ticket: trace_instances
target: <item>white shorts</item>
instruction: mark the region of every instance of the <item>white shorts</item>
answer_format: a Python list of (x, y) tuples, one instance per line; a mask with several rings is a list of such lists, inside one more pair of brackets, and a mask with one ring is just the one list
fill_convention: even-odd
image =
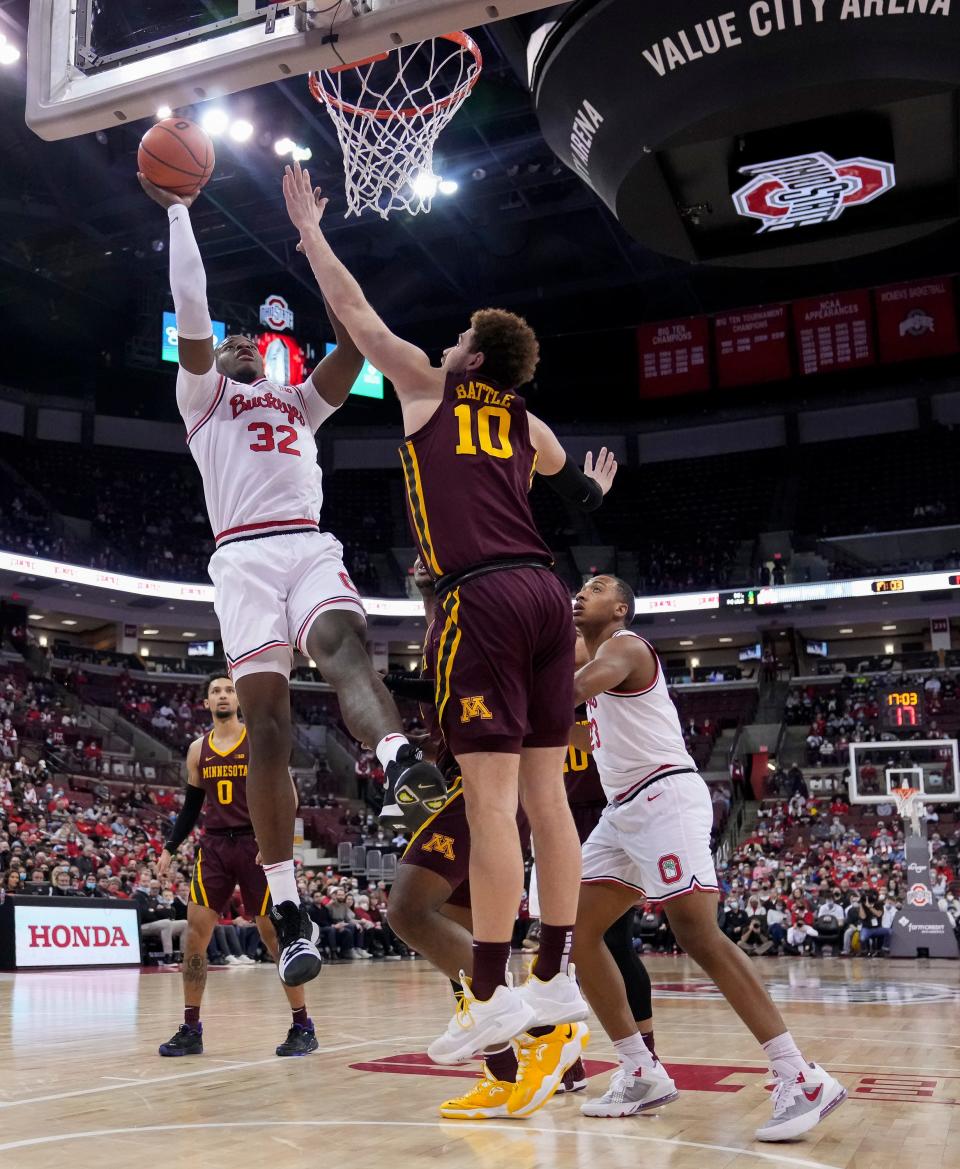
[(289, 675), (295, 649), (306, 655), (305, 640), (314, 621), (319, 614), (338, 609), (352, 611), (366, 618), (361, 599), (343, 564), (341, 544), (328, 532), (285, 534), (227, 544), (213, 553), (208, 570), (215, 589), (215, 606), (228, 665), (234, 680), (249, 673), (268, 671)]
[(718, 882), (710, 846), (713, 809), (707, 786), (699, 775), (690, 774), (674, 776), (645, 786), (635, 798), (620, 806), (608, 804), (597, 826), (584, 843), (582, 851), (582, 882), (587, 883), (612, 883), (635, 890), (650, 903), (664, 902), (696, 890), (718, 891)]

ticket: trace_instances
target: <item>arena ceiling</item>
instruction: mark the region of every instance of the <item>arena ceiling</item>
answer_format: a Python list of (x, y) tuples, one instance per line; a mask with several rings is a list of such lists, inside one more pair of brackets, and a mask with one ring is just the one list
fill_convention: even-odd
[[(340, 152), (325, 117), (311, 100), (302, 77), (286, 80), (228, 98), (230, 111), (249, 117), (257, 129), (250, 143), (218, 145), (218, 170), (193, 213), (208, 271), (211, 302), (257, 304), (267, 291), (282, 293), (320, 330), (321, 303), (282, 208), (274, 139), (287, 135), (312, 149), (311, 173), (335, 195), (328, 226), (331, 242), (389, 322), (426, 346), (439, 348), (477, 305), (496, 302), (525, 312), (546, 335), (623, 328), (637, 322), (948, 270), (959, 241), (955, 228), (896, 250), (796, 269), (752, 271), (666, 257), (632, 239), (588, 186), (556, 158), (542, 137), (526, 84), (525, 46), (534, 16), (488, 26), (478, 32), (486, 63), (483, 78), (437, 148), (443, 175), (459, 181), (457, 195), (438, 199), (430, 216), (343, 220), (337, 206), (342, 181)], [(66, 393), (90, 392), (95, 369), (124, 364), (124, 344), (137, 329), (137, 314), (151, 313), (166, 291), (165, 219), (142, 195), (135, 178), (136, 147), (148, 121), (63, 141), (45, 143), (24, 125), (24, 60), (18, 65), (0, 70), (0, 336), (5, 350), (5, 379), (17, 384), (56, 383)], [(25, 46), (28, 0), (0, 0), (0, 31)]]

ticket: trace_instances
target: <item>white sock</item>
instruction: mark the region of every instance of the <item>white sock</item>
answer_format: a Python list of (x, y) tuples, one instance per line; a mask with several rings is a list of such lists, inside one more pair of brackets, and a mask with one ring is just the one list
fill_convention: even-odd
[(385, 770), (390, 762), (395, 761), (400, 750), (408, 741), (404, 735), (399, 733), (392, 733), (387, 735), (377, 744), (376, 754), (381, 765)]
[(762, 1045), (769, 1062), (771, 1070), (776, 1072), (783, 1078), (787, 1078), (807, 1070), (808, 1066), (789, 1031), (780, 1035)]
[(656, 1066), (653, 1058), (646, 1046), (640, 1033), (637, 1032), (621, 1040), (614, 1041), (613, 1045), (623, 1068), (629, 1075), (635, 1075), (638, 1069), (652, 1069)]
[(278, 905), (286, 901), (292, 901), (295, 905), (299, 905), (300, 899), (294, 872), (294, 861), (292, 859), (263, 866), (267, 879), (273, 904)]

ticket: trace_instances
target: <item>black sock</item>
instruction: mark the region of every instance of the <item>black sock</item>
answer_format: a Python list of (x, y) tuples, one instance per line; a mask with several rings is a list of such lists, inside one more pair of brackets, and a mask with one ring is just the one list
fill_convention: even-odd
[(308, 1027), (310, 1021), (308, 1015), (306, 1006), (292, 1010), (293, 1023), (305, 1029)]

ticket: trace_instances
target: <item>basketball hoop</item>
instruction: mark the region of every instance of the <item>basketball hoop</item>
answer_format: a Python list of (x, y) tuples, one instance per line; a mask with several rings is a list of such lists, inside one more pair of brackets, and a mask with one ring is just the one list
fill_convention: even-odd
[(369, 207), (385, 219), (394, 210), (405, 210), (411, 214), (429, 210), (440, 179), (433, 172), (433, 150), (438, 137), (470, 94), (482, 70), (482, 56), (476, 43), (466, 32), (455, 32), (336, 67), (309, 73), (308, 83), (312, 96), (325, 107), (334, 124), (343, 151), (347, 217)]
[(891, 794), (896, 798), (898, 815), (906, 822), (910, 821), (915, 834), (920, 835), (920, 818), (923, 812), (923, 806), (919, 800), (920, 792), (917, 788), (906, 786), (892, 789)]

